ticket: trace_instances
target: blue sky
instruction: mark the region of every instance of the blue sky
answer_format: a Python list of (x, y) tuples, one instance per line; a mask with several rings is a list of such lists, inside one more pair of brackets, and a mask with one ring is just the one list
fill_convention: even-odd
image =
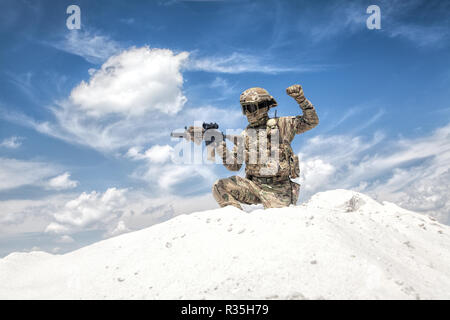
[[(210, 191), (213, 180), (233, 174), (216, 164), (180, 165), (172, 162), (175, 144), (168, 134), (173, 130), (202, 120), (218, 122), (223, 130), (245, 128), (246, 122), (239, 109), (239, 94), (248, 87), (265, 87), (278, 101), (277, 116), (300, 114), (299, 106), (284, 93), (287, 86), (302, 84), (306, 95), (316, 107), (320, 120), (320, 126), (294, 139), (293, 148), (301, 157), (301, 202), (320, 191), (338, 188), (354, 189), (368, 194), (381, 201), (391, 201), (409, 209), (433, 215), (449, 224), (450, 138), (450, 68), (450, 4), (444, 1), (104, 1), (14, 1), (0, 0), (0, 256), (19, 250), (43, 250), (61, 253), (106, 237), (142, 228), (180, 214), (217, 207)], [(71, 3), (81, 7), (81, 30), (68, 30), (66, 9)], [(381, 10), (381, 30), (369, 30), (366, 25), (368, 5), (377, 4)]]

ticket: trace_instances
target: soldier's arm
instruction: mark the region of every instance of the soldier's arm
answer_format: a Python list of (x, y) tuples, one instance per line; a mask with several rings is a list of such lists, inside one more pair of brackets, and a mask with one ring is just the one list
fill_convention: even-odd
[[(222, 157), (223, 163), (226, 168), (231, 171), (239, 171), (242, 165), (243, 161), (239, 159), (240, 150), (236, 144), (231, 152), (227, 149), (226, 145), (225, 136), (221, 137), (215, 136), (217, 143), (213, 148), (217, 151), (218, 155)], [(202, 142), (205, 136), (205, 132), (204, 128), (191, 126), (186, 131), (185, 138), (189, 141), (199, 144)], [(214, 134), (208, 137), (210, 140)]]
[(238, 154), (239, 150), (237, 145), (234, 146), (232, 151), (231, 152), (227, 149), (225, 141), (221, 141), (221, 142), (218, 147), (218, 153), (222, 156), (223, 164), (228, 170), (233, 171), (239, 171), (242, 166), (243, 161), (239, 159)]
[(299, 85), (293, 85), (286, 89), (287, 94), (294, 98), (299, 105), (302, 110), (303, 114), (295, 117), (292, 124), (295, 134), (300, 134), (313, 128), (318, 125), (319, 121), (318, 116), (314, 107), (312, 104), (304, 95), (302, 87)]

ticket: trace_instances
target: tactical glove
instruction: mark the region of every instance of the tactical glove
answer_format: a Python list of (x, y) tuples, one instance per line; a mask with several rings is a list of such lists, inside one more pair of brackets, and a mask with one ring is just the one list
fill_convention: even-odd
[(300, 103), (304, 102), (305, 98), (303, 90), (301, 85), (296, 84), (291, 86), (286, 89), (286, 93), (293, 98), (299, 103)]

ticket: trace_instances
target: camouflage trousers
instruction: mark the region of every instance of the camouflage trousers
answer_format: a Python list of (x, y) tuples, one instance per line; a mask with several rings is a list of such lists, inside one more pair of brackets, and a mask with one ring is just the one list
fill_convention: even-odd
[(214, 197), (220, 206), (223, 207), (230, 205), (242, 209), (241, 204), (263, 204), (264, 208), (277, 208), (289, 206), (291, 204), (296, 204), (299, 194), (300, 185), (287, 179), (279, 182), (275, 182), (268, 184), (262, 183), (238, 176), (232, 176), (232, 177), (221, 179), (215, 182), (212, 189)]

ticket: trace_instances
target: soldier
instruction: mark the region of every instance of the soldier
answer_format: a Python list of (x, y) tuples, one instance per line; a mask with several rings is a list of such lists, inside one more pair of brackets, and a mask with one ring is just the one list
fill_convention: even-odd
[[(290, 180), (299, 176), (299, 162), (290, 145), (296, 134), (300, 134), (315, 127), (319, 122), (314, 106), (305, 98), (301, 85), (293, 85), (286, 89), (287, 94), (296, 100), (303, 112), (303, 115), (284, 117), (268, 118), (269, 109), (277, 106), (275, 99), (263, 88), (251, 88), (244, 91), (240, 97), (243, 114), (247, 117), (249, 124), (242, 134), (242, 144), (236, 144), (231, 152), (227, 149), (225, 140), (220, 142), (217, 148), (220, 155), (222, 155), (224, 166), (231, 171), (239, 171), (244, 161), (246, 162), (245, 177), (234, 176), (216, 181), (212, 188), (213, 196), (221, 207), (232, 205), (242, 210), (241, 204), (263, 204), (264, 208), (285, 207), (297, 202), (299, 194), (300, 185)], [(243, 162), (238, 155), (243, 143)], [(260, 150), (266, 150), (268, 156), (264, 158)], [(254, 161), (255, 150), (257, 161)], [(275, 146), (275, 156), (273, 151)]]

